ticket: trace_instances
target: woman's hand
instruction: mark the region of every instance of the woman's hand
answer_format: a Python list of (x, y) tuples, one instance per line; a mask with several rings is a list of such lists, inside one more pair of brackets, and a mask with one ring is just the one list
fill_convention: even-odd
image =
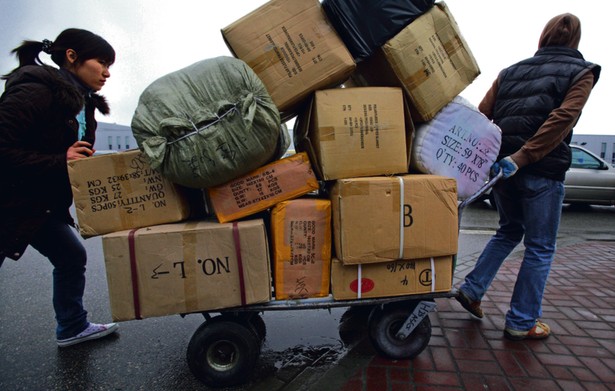
[(68, 148), (67, 153), (67, 161), (85, 158), (93, 155), (95, 151), (92, 147), (91, 143), (84, 141), (78, 141)]

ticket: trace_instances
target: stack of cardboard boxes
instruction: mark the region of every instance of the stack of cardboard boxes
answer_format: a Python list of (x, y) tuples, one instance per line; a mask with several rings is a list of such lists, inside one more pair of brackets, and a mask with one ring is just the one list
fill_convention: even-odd
[[(218, 309), (276, 300), (331, 296), (337, 300), (394, 296), (450, 290), (458, 237), (456, 179), (441, 176), (409, 173), (414, 124), (431, 118), (479, 74), (478, 68), (445, 3), (438, 3), (385, 44), (380, 52), (357, 64), (342, 42), (317, 0), (272, 0), (222, 30), (222, 36), (234, 55), (249, 64), (263, 81), (284, 118), (295, 118), (295, 155), (273, 162), (218, 187), (203, 189), (203, 201), (210, 213), (208, 218), (189, 219), (189, 204), (177, 186), (152, 172), (138, 150), (71, 162), (68, 167), (83, 236), (102, 235), (113, 319), (123, 320)], [(368, 80), (377, 75), (389, 81)]]

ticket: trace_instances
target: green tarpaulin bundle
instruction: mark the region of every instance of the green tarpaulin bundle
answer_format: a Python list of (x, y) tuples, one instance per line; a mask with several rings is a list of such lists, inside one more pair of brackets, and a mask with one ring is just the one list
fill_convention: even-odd
[(148, 158), (152, 167), (173, 182), (190, 188), (207, 188), (227, 182), (260, 167), (281, 156), (288, 146), (289, 140), (286, 128), (280, 124), (279, 112), (262, 82), (249, 66), (242, 61), (231, 57), (219, 57), (201, 61), (160, 78), (147, 87), (141, 95), (131, 123), (133, 133), (140, 148)]

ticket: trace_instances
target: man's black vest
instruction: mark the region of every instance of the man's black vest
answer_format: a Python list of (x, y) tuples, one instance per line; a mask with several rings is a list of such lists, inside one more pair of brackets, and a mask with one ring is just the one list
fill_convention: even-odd
[[(578, 50), (565, 47), (545, 47), (538, 50), (533, 57), (524, 60), (502, 71), (499, 76), (499, 86), (494, 105), (493, 120), (502, 130), (502, 143), (499, 159), (508, 156), (520, 149), (529, 138), (534, 135), (547, 118), (552, 110), (560, 106), (571, 86), (588, 70), (594, 71), (594, 83), (597, 82), (600, 71), (600, 67), (586, 61)], [(571, 131), (567, 138), (545, 157), (539, 161), (522, 168), (523, 172), (563, 181), (571, 162), (571, 153), (569, 145), (572, 135)]]

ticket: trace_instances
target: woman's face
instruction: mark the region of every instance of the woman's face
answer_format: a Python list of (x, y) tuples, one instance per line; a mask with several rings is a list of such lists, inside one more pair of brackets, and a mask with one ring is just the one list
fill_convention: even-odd
[(69, 70), (72, 72), (86, 85), (94, 91), (99, 91), (104, 86), (106, 79), (110, 77), (110, 73), (109, 71), (110, 65), (103, 60), (92, 58), (94, 59), (89, 59), (80, 64), (76, 64)]

